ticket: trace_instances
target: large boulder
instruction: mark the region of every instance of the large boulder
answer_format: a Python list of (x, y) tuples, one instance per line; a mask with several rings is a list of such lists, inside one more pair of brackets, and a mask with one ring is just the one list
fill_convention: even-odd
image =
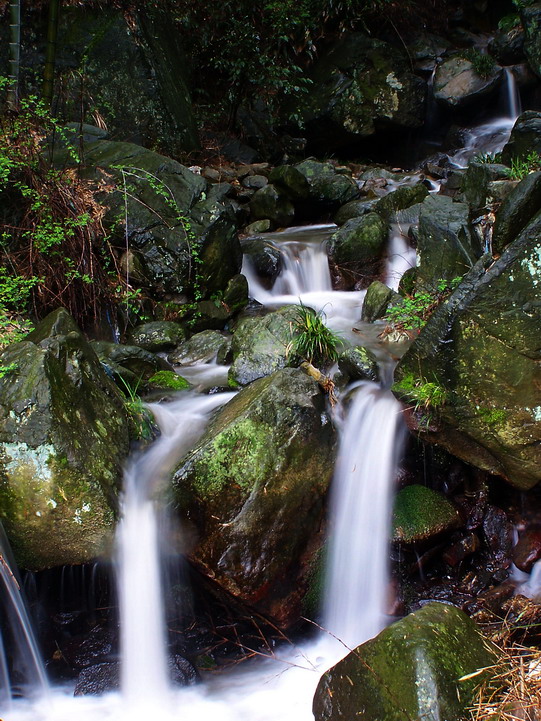
[(234, 333), (231, 350), (233, 357), (233, 361), (229, 371), (229, 381), (232, 386), (246, 385), (257, 379), (270, 374), (277, 370), (286, 367), (292, 358), (291, 345), (295, 324), (298, 319), (298, 313), (296, 307), (288, 306), (261, 317), (247, 317), (241, 320)]
[(336, 41), (315, 65), (312, 75), (313, 85), (307, 99), (303, 98), (300, 114), (306, 125), (306, 131), (311, 141), (326, 152), (370, 137), (379, 131), (402, 130), (422, 127), (424, 119), (424, 108), (426, 83), (412, 73), (407, 57), (398, 49), (383, 41), (371, 38), (361, 33), (349, 33)]
[(315, 694), (313, 708), (316, 721), (349, 721), (354, 718), (363, 721), (401, 721), (408, 719), (459, 721), (465, 717), (478, 685), (495, 674), (494, 667), (498, 659), (496, 651), (481, 634), (473, 622), (460, 610), (450, 605), (432, 602), (387, 628), (374, 639), (358, 647), (322, 676)]
[(527, 7), (521, 6), (520, 13), (522, 24), (524, 28), (524, 50), (530, 66), (536, 75), (541, 78), (541, 2), (535, 2), (529, 3)]
[(481, 75), (475, 70), (475, 63), (461, 56), (455, 56), (440, 64), (437, 68), (434, 80), (434, 97), (439, 103), (452, 109), (475, 105), (479, 106), (486, 102), (487, 98), (496, 92), (501, 82), (502, 74), (502, 68), (496, 65), (488, 73)]
[(128, 452), (128, 422), (121, 395), (102, 368), (95, 354), (67, 312), (62, 309), (50, 315), (23, 341), (9, 346), (0, 356), (1, 365), (12, 369), (0, 378), (0, 514), (18, 563), (23, 567), (35, 570), (65, 564), (76, 564), (90, 561), (110, 548), (115, 518), (116, 500), (122, 464)]
[(360, 193), (358, 186), (349, 176), (337, 173), (332, 163), (328, 162), (321, 162), (309, 159), (300, 163), (295, 167), (304, 177), (308, 184), (308, 196), (304, 206), (315, 212), (321, 212), (336, 211), (340, 206), (359, 197)]
[(541, 208), (541, 172), (536, 172), (528, 175), (506, 196), (497, 213), (493, 231), (492, 249), (494, 253), (499, 253), (515, 238), (531, 219)]
[(491, 473), (501, 475), (518, 488), (529, 489), (541, 480), (539, 449), (541, 441), (541, 275), (541, 214), (538, 214), (495, 262), (490, 256), (477, 263), (451, 297), (438, 307), (397, 368), (397, 378), (422, 392), (424, 387), (427, 400), (437, 391), (440, 406), (434, 410), (428, 424), (418, 430), (426, 439), (442, 445), (460, 458)]
[(523, 113), (518, 117), (512, 130), (510, 138), (508, 142), (504, 147), (502, 151), (502, 161), (510, 166), (513, 160), (525, 158), (531, 152), (536, 152), (541, 155), (541, 112), (529, 110)]
[(424, 200), (421, 206), (417, 239), (418, 247), (418, 268), (417, 283), (425, 287), (435, 288), (440, 281), (462, 276), (472, 267), (482, 254), (483, 249), (478, 238), (471, 233), (469, 222), (469, 207), (464, 203), (453, 202), (451, 198), (441, 195), (431, 195)]
[(173, 491), (176, 504), (185, 516), (195, 540), (189, 556), (204, 572), (237, 597), (272, 615), (280, 624), (286, 626), (299, 617), (301, 599), (306, 589), (309, 560), (317, 549), (314, 543), (322, 518), (324, 497), (332, 474), (333, 462), (334, 432), (326, 412), (324, 397), (317, 384), (299, 369), (284, 369), (255, 382), (241, 392), (220, 411), (196, 446), (180, 464), (173, 476)]
[[(240, 272), (242, 256), (233, 210), (217, 201), (206, 198), (207, 182), (176, 161), (136, 145), (128, 143), (99, 140), (84, 146), (83, 173), (88, 177), (106, 181), (107, 191), (101, 194), (100, 201), (108, 209), (103, 223), (119, 247), (128, 249), (138, 260), (137, 276), (129, 279), (133, 285), (147, 287), (155, 297), (160, 298), (167, 294), (196, 295), (200, 297), (223, 291), (231, 278)], [(74, 162), (69, 152), (63, 151), (56, 155), (57, 163)]]
[(331, 237), (328, 244), (329, 256), (341, 276), (344, 286), (348, 288), (365, 288), (381, 273), (382, 258), (388, 233), (388, 226), (379, 214), (372, 212), (365, 215), (346, 221)]

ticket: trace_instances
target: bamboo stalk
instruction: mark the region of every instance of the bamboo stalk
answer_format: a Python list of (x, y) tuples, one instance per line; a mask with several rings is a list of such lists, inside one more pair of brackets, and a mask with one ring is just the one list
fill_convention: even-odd
[(47, 105), (51, 106), (53, 97), (57, 41), (58, 27), (58, 21), (60, 6), (60, 0), (50, 0), (47, 29), (46, 50), (44, 69), (43, 98)]
[(21, 16), (21, 0), (10, 0), (10, 31), (9, 54), (9, 78), (11, 82), (8, 92), (7, 102), (9, 107), (13, 110), (17, 110), (19, 99), (20, 52)]

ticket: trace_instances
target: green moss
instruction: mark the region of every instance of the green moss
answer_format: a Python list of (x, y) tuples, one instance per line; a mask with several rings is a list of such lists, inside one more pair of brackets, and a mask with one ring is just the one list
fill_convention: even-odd
[(416, 406), (436, 408), (441, 407), (447, 400), (447, 392), (443, 387), (434, 382), (428, 382), (416, 377), (411, 373), (406, 375), (392, 386), (392, 390), (399, 396), (411, 401), (415, 402)]
[(393, 515), (393, 540), (408, 543), (422, 540), (454, 527), (459, 521), (458, 513), (454, 506), (440, 494), (428, 488), (418, 485), (411, 485), (401, 490), (397, 495)]
[(308, 618), (313, 619), (317, 618), (320, 610), (324, 595), (327, 560), (327, 547), (323, 546), (316, 553), (310, 564), (307, 580), (307, 584), (308, 588), (302, 602), (303, 615)]
[(483, 421), (489, 425), (496, 425), (504, 423), (507, 419), (507, 415), (506, 411), (499, 409), (494, 409), (481, 407), (477, 409), (478, 414)]
[(273, 450), (268, 441), (272, 437), (270, 428), (249, 419), (241, 419), (240, 421), (225, 429), (215, 437), (198, 464), (194, 484), (195, 490), (204, 497), (215, 496), (228, 485), (236, 486), (244, 491), (249, 491), (260, 480), (264, 478), (273, 461)]
[(154, 374), (148, 381), (150, 384), (159, 388), (168, 389), (178, 391), (185, 390), (190, 388), (190, 384), (186, 379), (172, 371), (163, 370)]

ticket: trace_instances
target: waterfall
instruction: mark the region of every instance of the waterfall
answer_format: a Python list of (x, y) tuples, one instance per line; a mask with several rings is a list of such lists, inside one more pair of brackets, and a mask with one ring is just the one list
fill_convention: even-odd
[(506, 116), (515, 121), (521, 112), (521, 106), (520, 95), (514, 74), (511, 68), (507, 67), (504, 69), (505, 73), (505, 100)]
[(360, 383), (353, 387), (353, 394), (342, 430), (339, 454), (333, 483), (331, 507), (332, 529), (325, 611), (325, 627), (351, 649), (374, 636), (384, 627), (389, 583), (388, 562), (388, 547), (390, 535), (390, 521), (396, 466), (402, 443), (401, 406), (388, 391), (383, 390), (373, 383)]
[(121, 635), (121, 681), (122, 691), (128, 705), (142, 715), (146, 712), (153, 713), (167, 705), (169, 689), (168, 661), (161, 581), (160, 556), (160, 542), (165, 524), (157, 503), (174, 465), (202, 434), (211, 412), (231, 398), (235, 393), (226, 393), (204, 396), (186, 393), (181, 399), (170, 403), (148, 405), (161, 431), (161, 437), (144, 453), (132, 461), (125, 473), (125, 485), (121, 522), (118, 529), (118, 581), (120, 601)]
[(19, 582), (12, 569), (17, 568), (10, 561), (11, 552), (2, 527), (0, 525), (0, 605), (2, 612), (0, 631), (0, 702), (3, 707), (8, 706), (12, 694), (25, 696), (38, 695), (42, 697), (48, 693), (48, 683), (24, 600)]

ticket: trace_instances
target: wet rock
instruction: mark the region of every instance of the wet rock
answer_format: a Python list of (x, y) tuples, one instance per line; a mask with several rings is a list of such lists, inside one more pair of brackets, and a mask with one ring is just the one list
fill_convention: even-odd
[(520, 115), (515, 123), (509, 140), (502, 150), (502, 161), (509, 166), (514, 159), (524, 158), (531, 152), (536, 152), (541, 154), (541, 112), (529, 110)]
[(541, 529), (531, 529), (522, 533), (513, 551), (513, 563), (522, 571), (529, 573), (534, 565), (541, 557)]
[(429, 603), (419, 610), (387, 628), (374, 639), (360, 646), (323, 675), (315, 693), (313, 708), (316, 721), (337, 721), (341, 719), (363, 719), (367, 721), (400, 721), (419, 718), (432, 719), (444, 718), (450, 721), (459, 721), (465, 714), (474, 697), (474, 692), (481, 681), (490, 677), (491, 669), (497, 659), (496, 649), (491, 648), (472, 621), (461, 611), (449, 605), (438, 603)]
[(492, 247), (494, 253), (499, 254), (509, 243), (513, 241), (526, 225), (541, 208), (541, 172), (535, 172), (528, 175), (508, 194), (497, 213), (493, 231)]
[(490, 199), (490, 185), (492, 181), (504, 179), (508, 177), (508, 169), (505, 165), (485, 163), (470, 162), (462, 181), (461, 185), (465, 200), (469, 203), (472, 211), (476, 213), (483, 209)]
[(305, 123), (307, 136), (313, 145), (326, 152), (372, 136), (379, 131), (394, 131), (421, 127), (424, 119), (425, 83), (412, 73), (407, 59), (400, 50), (384, 42), (360, 33), (348, 33), (337, 40), (320, 58), (314, 67), (312, 74), (313, 83), (309, 96), (302, 99), (302, 106), (299, 110)]
[(454, 56), (438, 66), (434, 80), (434, 97), (441, 104), (453, 109), (475, 105), (480, 106), (497, 90), (501, 82), (502, 74), (502, 68), (496, 65), (487, 75), (487, 77), (483, 77), (475, 71), (474, 65), (471, 61), (459, 56)]
[(377, 214), (372, 212), (359, 218), (355, 218), (348, 221), (331, 236), (328, 245), (329, 256), (335, 265), (347, 288), (366, 288), (377, 276), (381, 269), (382, 257), (388, 232), (387, 223)]
[(392, 537), (395, 542), (408, 543), (420, 542), (457, 527), (460, 521), (458, 511), (443, 495), (424, 486), (414, 484), (403, 488), (396, 496), (393, 514), (393, 528)]
[(334, 222), (339, 226), (343, 225), (346, 222), (351, 219), (359, 217), (372, 211), (377, 200), (373, 199), (371, 200), (354, 200), (347, 203), (338, 210), (334, 218)]
[(314, 212), (335, 211), (341, 206), (359, 197), (360, 193), (359, 188), (353, 180), (345, 175), (337, 173), (332, 163), (323, 163), (313, 160), (306, 160), (294, 167), (307, 179), (309, 189), (308, 200)]
[(84, 638), (72, 640), (69, 644), (62, 647), (62, 655), (67, 662), (73, 667), (79, 669), (96, 665), (101, 662), (105, 663), (109, 660), (112, 654), (116, 651), (118, 640), (112, 632), (100, 626), (95, 626)]
[(498, 31), (488, 44), (488, 49), (490, 53), (497, 61), (500, 65), (507, 66), (523, 62), (525, 57), (524, 50), (524, 30), (517, 14), (515, 24), (508, 29)]
[(93, 695), (100, 695), (110, 691), (117, 690), (120, 686), (120, 662), (108, 662), (94, 665), (83, 669), (80, 673), (77, 679), (74, 691), (74, 696)]
[(156, 373), (148, 379), (148, 387), (152, 390), (162, 390), (181, 391), (189, 389), (191, 386), (187, 380), (173, 371), (162, 370)]
[(444, 196), (429, 196), (423, 201), (420, 214), (417, 242), (419, 259), (417, 273), (418, 285), (435, 289), (441, 280), (451, 280), (456, 277), (464, 275), (475, 263), (481, 255), (483, 250), (479, 240), (470, 232), (469, 209), (466, 204), (453, 202), (451, 198)]
[(483, 534), (485, 542), (489, 550), (491, 558), (490, 565), (492, 570), (503, 568), (506, 569), (511, 565), (514, 541), (513, 537), (514, 533), (513, 526), (508, 519), (506, 514), (502, 509), (489, 505), (486, 510), (482, 526)]
[(177, 654), (169, 656), (168, 663), (171, 681), (175, 686), (186, 686), (195, 684), (198, 679), (198, 675), (194, 666), (185, 658)]
[(61, 309), (47, 316), (26, 340), (10, 346), (0, 354), (3, 367), (13, 365), (13, 371), (0, 378), (0, 515), (20, 567), (35, 570), (65, 564), (78, 564), (91, 560), (105, 551), (111, 543), (115, 517), (117, 491), (122, 466), (128, 451), (128, 421), (121, 394), (102, 368), (96, 355), (66, 311)]
[(480, 542), (478, 536), (473, 533), (469, 533), (445, 549), (442, 555), (443, 560), (453, 568), (459, 565), (466, 558), (478, 551), (480, 547)]
[(257, 175), (249, 175), (242, 179), (241, 184), (244, 188), (255, 190), (261, 189), (268, 185), (269, 181), (266, 176), (255, 174)]
[(192, 336), (189, 340), (182, 344), (173, 352), (168, 355), (168, 361), (174, 365), (191, 365), (199, 363), (206, 363), (218, 357), (223, 360), (228, 353), (231, 343), (230, 338), (221, 332), (214, 330), (206, 330)]
[(520, 16), (522, 24), (524, 28), (524, 50), (530, 66), (536, 75), (541, 78), (541, 3), (540, 2), (529, 3), (527, 7), (520, 7)]
[(529, 489), (540, 481), (539, 448), (541, 437), (538, 410), (541, 406), (541, 307), (537, 301), (541, 272), (539, 237), (541, 230), (541, 216), (539, 213), (494, 262), (492, 258), (480, 261), (465, 278), (455, 292), (437, 308), (397, 368), (397, 379), (409, 375), (420, 384), (431, 382), (443, 393), (444, 403), (437, 409), (438, 423), (420, 434), (429, 441), (437, 442), (458, 457), (479, 468), (504, 477), (518, 488)]
[(228, 282), (221, 299), (220, 303), (228, 312), (230, 317), (232, 317), (244, 309), (248, 305), (249, 299), (248, 293), (249, 291), (247, 277), (239, 273), (231, 278)]
[(304, 174), (296, 167), (289, 165), (282, 165), (274, 168), (271, 172), (269, 178), (270, 182), (274, 185), (290, 199), (294, 202), (306, 200), (309, 196), (310, 188), (308, 181)]
[(359, 346), (350, 348), (341, 353), (338, 362), (340, 371), (350, 380), (370, 380), (376, 382), (379, 377), (379, 373), (377, 360), (370, 351), (362, 347)]
[(377, 201), (373, 208), (374, 212), (379, 213), (384, 219), (389, 220), (399, 211), (421, 202), (428, 196), (428, 188), (422, 183), (417, 183), (416, 185), (410, 186), (405, 185), (384, 196), (384, 197)]
[(162, 351), (170, 350), (178, 345), (185, 337), (185, 329), (177, 323), (168, 321), (156, 321), (145, 323), (137, 326), (130, 331), (129, 338), (132, 344), (154, 353)]
[(378, 319), (381, 319), (384, 315), (393, 298), (400, 296), (397, 293), (380, 281), (374, 281), (368, 288), (363, 303), (361, 317), (362, 321), (371, 323)]
[(255, 193), (250, 202), (250, 213), (253, 220), (266, 219), (270, 220), (274, 227), (282, 227), (291, 225), (294, 219), (295, 213), (295, 208), (289, 199), (284, 195), (280, 193), (274, 185), (270, 184)]
[(292, 359), (290, 344), (293, 336), (292, 330), (297, 319), (297, 312), (295, 307), (289, 306), (261, 317), (247, 318), (241, 320), (233, 335), (232, 346), (233, 361), (229, 373), (230, 383), (243, 386), (286, 366)]
[(248, 238), (242, 242), (243, 252), (260, 278), (266, 279), (270, 282), (273, 282), (282, 270), (282, 255), (278, 249), (269, 241), (267, 241), (263, 238)]
[(298, 618), (301, 599), (306, 589), (307, 564), (315, 550), (311, 546), (322, 519), (324, 498), (332, 473), (335, 434), (325, 411), (325, 399), (317, 384), (299, 369), (285, 369), (254, 382), (220, 410), (197, 445), (179, 465), (173, 476), (173, 491), (176, 504), (191, 526), (195, 541), (189, 555), (197, 566), (229, 592), (272, 616), (283, 626)]
[[(271, 222), (267, 219), (259, 220), (249, 224), (245, 227), (244, 231), (246, 235), (251, 236), (267, 232), (271, 230)], [(244, 248), (244, 245), (241, 241), (241, 243)]]
[(140, 347), (101, 341), (91, 342), (92, 348), (109, 375), (122, 385), (124, 381), (130, 385), (139, 384), (147, 380), (159, 370), (174, 370), (163, 358)]

